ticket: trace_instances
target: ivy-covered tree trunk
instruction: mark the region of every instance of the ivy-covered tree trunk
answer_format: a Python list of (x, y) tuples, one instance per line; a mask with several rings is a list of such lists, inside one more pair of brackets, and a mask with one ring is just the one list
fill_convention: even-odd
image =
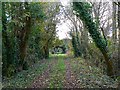
[(78, 57), (77, 50), (77, 48), (75, 44), (76, 44), (76, 40), (74, 35), (72, 35), (72, 43), (74, 55), (76, 57)]
[(80, 44), (79, 33), (76, 25), (75, 27), (76, 31), (76, 35), (75, 38), (76, 40), (76, 44), (75, 42), (77, 49), (77, 56), (81, 56), (81, 51), (82, 53), (81, 48), (82, 48)]
[[(7, 21), (7, 19), (5, 11), (6, 11), (5, 8), (5, 4), (3, 1), (2, 6), (2, 38), (3, 44), (5, 48), (1, 49), (5, 51), (2, 52), (5, 52), (5, 57), (2, 58), (3, 64), (3, 74), (9, 76), (13, 73), (14, 72), (12, 72), (8, 69), (13, 69), (12, 66), (12, 59), (11, 46), (7, 31), (7, 25), (6, 27)], [(4, 56), (4, 55), (3, 54), (3, 56)]]
[(48, 43), (46, 43), (46, 45), (44, 47), (44, 57), (45, 59), (49, 58), (49, 50)]
[[(25, 27), (24, 25), (22, 32), (21, 30), (20, 43), (19, 45), (21, 46), (19, 46), (20, 50), (20, 59), (19, 66), (20, 64), (19, 70), (21, 71), (23, 69), (27, 69), (27, 62), (25, 60), (26, 52), (28, 40), (31, 29), (31, 19), (30, 15), (28, 16), (26, 16), (25, 21)], [(29, 3), (25, 2), (25, 6), (26, 12), (29, 12), (28, 4)]]
[(85, 27), (83, 26), (84, 27), (82, 31), (81, 29), (81, 46), (82, 50), (81, 48), (82, 52), (82, 57), (85, 59), (87, 59), (88, 53), (87, 55), (88, 43), (88, 34), (87, 36), (88, 33)]
[(89, 10), (90, 5), (88, 3), (84, 2), (73, 2), (73, 9), (75, 10), (75, 14), (85, 23), (85, 25), (87, 28), (93, 40), (98, 48), (99, 48), (103, 55), (107, 66), (107, 75), (112, 76), (114, 75), (113, 70), (113, 68), (111, 60), (109, 60), (109, 57), (107, 51), (106, 40), (103, 39), (100, 33), (97, 28), (96, 24), (94, 23), (90, 13)]
[(119, 32), (118, 39), (119, 37), (118, 49), (118, 67), (120, 71), (120, 54), (119, 56), (120, 52), (120, 2), (118, 2), (118, 26)]
[(81, 56), (80, 48), (80, 44), (78, 40), (79, 40), (78, 36), (77, 36), (73, 34), (71, 34), (72, 38), (72, 44), (73, 48), (74, 56), (77, 57)]
[(30, 31), (31, 22), (31, 18), (30, 17), (26, 17), (26, 26), (24, 28), (22, 33), (20, 34), (22, 35), (20, 39), (21, 43), (20, 41), (20, 63), (19, 63), (21, 67), (20, 66), (21, 71), (23, 69), (23, 65), (26, 65), (23, 63), (27, 61), (23, 60), (25, 59), (27, 46), (27, 42), (29, 37)]

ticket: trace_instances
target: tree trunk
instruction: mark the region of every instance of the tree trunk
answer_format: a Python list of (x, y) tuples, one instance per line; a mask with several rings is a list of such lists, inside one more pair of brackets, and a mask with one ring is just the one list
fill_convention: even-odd
[(114, 77), (113, 76), (114, 74), (113, 69), (112, 62), (109, 58), (107, 53), (106, 52), (102, 52), (103, 56), (104, 56), (105, 62), (107, 66), (107, 72), (108, 76)]
[(44, 57), (45, 59), (49, 58), (49, 50), (48, 43), (46, 43), (46, 45), (44, 47)]
[(119, 33), (118, 37), (119, 41), (118, 46), (118, 67), (120, 70), (120, 54), (119, 56), (120, 52), (120, 2), (118, 2), (118, 27)]
[[(2, 10), (3, 12), (2, 12), (2, 40), (3, 40), (3, 44), (4, 44), (6, 51), (5, 51), (5, 55), (6, 55), (6, 61), (3, 60), (4, 61), (3, 64), (5, 64), (5, 65), (3, 65), (3, 74), (5, 74), (6, 75), (10, 73), (7, 73), (8, 72), (8, 70), (11, 64), (12, 64), (12, 56), (11, 55), (13, 55), (11, 54), (11, 44), (10, 44), (10, 40), (9, 40), (8, 33), (7, 33), (7, 27), (6, 27), (6, 24), (7, 24), (7, 17), (6, 17), (6, 13), (5, 13), (5, 2), (2, 3)], [(6, 63), (6, 64), (5, 63)]]
[(116, 5), (113, 1), (113, 11), (112, 15), (113, 13), (112, 22), (112, 34), (113, 46), (113, 51), (114, 51), (116, 46), (117, 34), (116, 21)]
[(27, 43), (29, 36), (31, 29), (30, 31), (31, 23), (31, 18), (30, 17), (26, 17), (26, 24), (24, 28), (21, 33), (20, 42), (21, 40), (20, 45), (20, 63), (19, 61), (20, 67), (19, 66), (20, 72), (23, 68), (23, 66), (25, 62), (24, 63), (25, 59), (24, 61), (26, 55)]
[(90, 14), (89, 12), (88, 14), (89, 10), (89, 9), (85, 7), (84, 2), (76, 2), (78, 3), (74, 2), (73, 3), (73, 9), (77, 12), (74, 14), (77, 14), (85, 24), (92, 38), (96, 45), (100, 50), (104, 57), (107, 67), (107, 75), (109, 76), (113, 76), (114, 75), (113, 70), (112, 62), (110, 61), (108, 56), (106, 43), (104, 38), (103, 38), (98, 30), (98, 27), (96, 27), (96, 23), (94, 23), (92, 18)]

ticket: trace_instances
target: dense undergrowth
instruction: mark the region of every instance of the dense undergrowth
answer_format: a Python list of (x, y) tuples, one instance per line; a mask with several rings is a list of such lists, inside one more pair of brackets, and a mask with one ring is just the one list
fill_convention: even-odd
[(35, 78), (41, 74), (47, 67), (47, 65), (50, 61), (50, 58), (49, 60), (45, 60), (45, 62), (41, 63), (42, 62), (38, 62), (31, 67), (27, 70), (25, 70), (21, 72), (20, 72), (14, 76), (10, 78), (4, 79), (3, 82), (3, 87), (17, 87), (21, 88), (29, 86)]
[(72, 67), (72, 69), (79, 79), (81, 81), (77, 81), (81, 83), (82, 88), (117, 88), (117, 80), (115, 80), (111, 78), (106, 75), (103, 74), (102, 70), (94, 65), (90, 66), (92, 65), (88, 63), (83, 59), (79, 58), (74, 58), (76, 59), (72, 59), (70, 62)]

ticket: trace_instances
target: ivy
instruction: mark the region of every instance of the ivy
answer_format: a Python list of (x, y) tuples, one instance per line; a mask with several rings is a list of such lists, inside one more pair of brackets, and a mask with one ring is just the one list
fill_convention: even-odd
[[(100, 50), (103, 55), (106, 62), (107, 68), (107, 73), (109, 76), (113, 76), (114, 72), (113, 74), (113, 71), (112, 61), (109, 60), (109, 55), (106, 53), (108, 52), (107, 49), (107, 44), (106, 43), (107, 41), (103, 38), (98, 30), (98, 27), (96, 23), (94, 22), (93, 21), (92, 17), (90, 13), (90, 8), (86, 7), (86, 3), (84, 2), (73, 2), (73, 9), (75, 12), (73, 13), (77, 15), (75, 16), (77, 16), (84, 22), (86, 27), (87, 27), (88, 31), (90, 34), (90, 35), (95, 43), (96, 45)], [(90, 5), (89, 2), (87, 5), (91, 6)]]
[(106, 44), (104, 38), (103, 39), (100, 33), (97, 28), (96, 23), (94, 23), (91, 16), (89, 12), (91, 11), (89, 11), (90, 5), (82, 2), (76, 2), (78, 3), (74, 2), (73, 3), (73, 8), (76, 12), (74, 13), (79, 17), (80, 17), (81, 20), (86, 23), (87, 24), (85, 24), (88, 29), (89, 32), (91, 37), (93, 38), (93, 40), (98, 48), (100, 48), (100, 50), (105, 51), (106, 49)]

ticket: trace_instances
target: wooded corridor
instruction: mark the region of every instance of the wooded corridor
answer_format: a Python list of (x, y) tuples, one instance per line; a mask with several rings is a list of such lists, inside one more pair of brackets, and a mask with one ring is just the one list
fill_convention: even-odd
[(64, 1), (62, 0), (58, 2), (30, 2), (26, 0), (22, 2), (2, 2), (2, 9), (1, 7), (2, 13), (2, 80), (1, 85), (3, 89), (12, 88), (120, 88), (120, 27), (120, 2), (105, 1), (105, 2), (99, 1), (101, 2), (91, 2), (88, 0), (84, 2), (73, 2), (70, 0)]

